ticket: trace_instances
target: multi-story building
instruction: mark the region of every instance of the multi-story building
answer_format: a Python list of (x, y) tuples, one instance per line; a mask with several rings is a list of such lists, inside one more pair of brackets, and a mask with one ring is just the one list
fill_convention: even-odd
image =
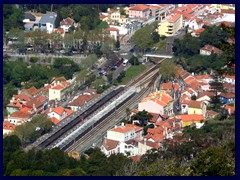
[(181, 29), (183, 26), (182, 21), (183, 23), (182, 19), (182, 15), (178, 14), (170, 14), (166, 16), (165, 19), (162, 20), (158, 28), (158, 34), (161, 36), (171, 36), (175, 35), (177, 31)]
[(48, 13), (44, 15), (43, 15), (40, 21), (39, 22), (39, 27), (41, 30), (45, 30), (48, 33), (52, 33), (54, 31), (55, 27), (55, 22), (57, 15), (58, 14), (52, 13)]
[(129, 9), (129, 18), (145, 19), (148, 19), (150, 12), (150, 11), (149, 7), (143, 4), (138, 4), (134, 6), (131, 6)]
[(65, 82), (61, 82), (61, 84), (59, 81), (55, 83), (54, 84), (50, 89), (49, 87), (49, 101), (52, 100), (56, 100), (60, 101), (65, 98), (66, 92), (65, 94), (65, 90), (69, 85), (70, 83), (66, 81)]

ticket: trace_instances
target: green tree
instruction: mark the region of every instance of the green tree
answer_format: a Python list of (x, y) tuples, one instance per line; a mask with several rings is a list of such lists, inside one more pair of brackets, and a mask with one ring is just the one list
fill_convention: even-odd
[(133, 55), (129, 60), (129, 63), (134, 66), (141, 64), (140, 63), (137, 57)]
[(162, 62), (160, 66), (159, 71), (162, 77), (161, 78), (167, 81), (169, 80), (173, 80), (173, 79), (176, 75), (177, 71), (176, 66), (173, 61), (169, 60), (166, 60)]
[(152, 32), (151, 36), (153, 43), (155, 43), (159, 42), (160, 38), (160, 36), (157, 32), (153, 31), (155, 32)]
[(149, 113), (147, 111), (143, 110), (144, 111), (139, 111), (138, 113), (133, 116), (132, 117), (133, 120), (139, 120), (139, 122), (140, 126), (146, 126), (148, 121), (152, 119), (153, 116)]
[(7, 152), (14, 152), (20, 149), (22, 144), (21, 143), (20, 139), (15, 135), (10, 135), (12, 136), (8, 136), (3, 139), (3, 150)]

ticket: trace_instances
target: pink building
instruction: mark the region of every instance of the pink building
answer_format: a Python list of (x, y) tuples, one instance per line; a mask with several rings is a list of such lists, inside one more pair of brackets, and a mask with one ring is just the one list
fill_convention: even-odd
[(132, 18), (141, 18), (148, 19), (150, 12), (150, 10), (148, 6), (142, 4), (138, 4), (134, 6), (131, 6), (129, 9), (129, 17)]

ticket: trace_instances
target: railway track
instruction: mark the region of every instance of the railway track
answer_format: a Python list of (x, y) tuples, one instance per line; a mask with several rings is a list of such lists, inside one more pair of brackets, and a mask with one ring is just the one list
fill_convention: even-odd
[[(102, 106), (112, 98), (123, 90), (125, 88), (121, 87), (120, 87), (118, 93), (117, 93), (113, 96), (106, 96), (106, 100), (104, 98), (88, 109), (83, 113), (79, 115), (76, 115), (76, 118), (70, 122), (66, 123), (67, 122), (62, 122), (63, 126), (56, 131), (57, 132), (52, 132), (46, 135), (45, 136), (45, 140), (40, 140), (38, 141), (36, 146), (39, 148), (44, 148), (51, 147), (52, 144), (58, 139), (68, 134), (73, 128), (81, 123), (82, 123), (82, 116), (84, 116), (84, 118), (91, 116), (92, 113)], [(159, 64), (164, 60), (163, 58), (160, 62), (146, 71), (144, 72), (137, 78), (126, 85), (126, 88), (130, 87), (135, 85), (135, 87), (137, 86), (146, 85), (146, 82), (150, 80), (153, 76), (157, 76), (158, 72)], [(143, 93), (145, 88), (141, 91), (140, 91), (139, 95), (133, 97), (131, 101), (130, 100), (125, 103), (126, 105), (123, 106), (123, 113), (121, 114), (125, 114), (125, 110), (127, 106), (130, 107), (131, 103), (142, 97), (142, 93)], [(109, 118), (105, 118), (105, 119), (101, 120), (99, 124), (102, 124), (103, 121), (109, 123), (111, 122), (105, 120)], [(86, 132), (85, 134), (92, 134), (91, 131), (91, 126), (88, 130), (91, 132)], [(145, 92), (145, 93), (150, 89), (149, 86)], [(108, 116), (112, 117), (112, 112)], [(96, 124), (96, 126), (94, 125), (95, 127), (100, 126)], [(119, 111), (120, 109), (122, 107), (119, 107)], [(84, 133), (82, 136), (85, 136)]]
[[(94, 127), (90, 128), (89, 132), (73, 143), (69, 146), (66, 146), (62, 149), (66, 152), (74, 152), (72, 151), (82, 152), (90, 147), (94, 142), (96, 135), (101, 137), (101, 135), (116, 124), (118, 122), (115, 120), (117, 116), (119, 121), (124, 115), (125, 117), (125, 111), (127, 107), (133, 108), (141, 99), (142, 98), (147, 96), (152, 90), (152, 85), (158, 76), (158, 74), (155, 74), (150, 82), (147, 88), (143, 88), (139, 93), (132, 98), (130, 99), (120, 107), (119, 107), (117, 111), (115, 111), (111, 112), (111, 114)], [(94, 134), (95, 136), (92, 135)]]

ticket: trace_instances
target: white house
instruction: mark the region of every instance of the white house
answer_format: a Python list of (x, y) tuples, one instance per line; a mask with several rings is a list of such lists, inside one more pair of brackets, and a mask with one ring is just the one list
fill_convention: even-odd
[(48, 13), (44, 15), (43, 15), (39, 22), (39, 28), (42, 30), (46, 30), (48, 34), (49, 33), (52, 33), (54, 31), (55, 27), (55, 19), (56, 21), (57, 14), (53, 13)]
[(55, 124), (57, 124), (64, 119), (73, 113), (73, 111), (69, 109), (61, 107), (62, 106), (59, 106), (55, 108), (50, 108), (48, 114), (48, 115), (51, 119), (51, 121)]
[(74, 25), (74, 20), (72, 18), (68, 17), (69, 18), (63, 19), (60, 23), (60, 28), (64, 29), (64, 32), (68, 32), (70, 27)]
[(207, 55), (208, 56), (212, 54), (220, 54), (223, 52), (221, 50), (213, 46), (209, 45), (206, 45), (200, 49), (200, 55)]

